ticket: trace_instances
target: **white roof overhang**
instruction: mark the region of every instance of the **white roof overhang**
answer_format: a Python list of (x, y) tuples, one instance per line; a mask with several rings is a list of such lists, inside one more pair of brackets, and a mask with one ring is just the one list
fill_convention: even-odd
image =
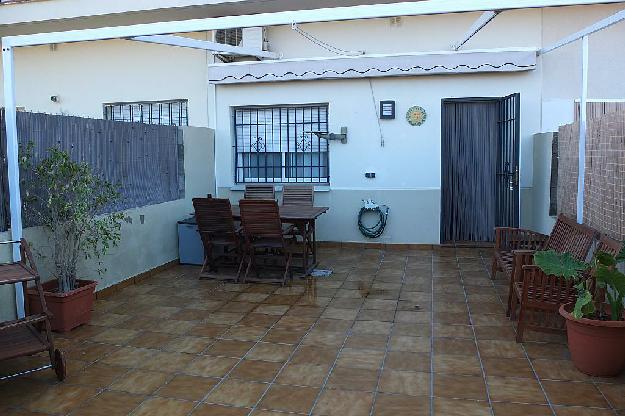
[(278, 61), (246, 62), (209, 65), (208, 74), (210, 84), (228, 84), (327, 79), (338, 79), (403, 76), (455, 74), (529, 71), (536, 67), (537, 48), (512, 48), (507, 49), (452, 51), (378, 55), (366, 55), (354, 57), (343, 57), (296, 59), (287, 59)]

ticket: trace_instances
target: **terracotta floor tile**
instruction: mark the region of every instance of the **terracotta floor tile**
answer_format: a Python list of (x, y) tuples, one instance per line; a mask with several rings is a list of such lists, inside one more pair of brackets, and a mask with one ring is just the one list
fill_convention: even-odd
[(166, 351), (192, 354), (196, 354), (201, 352), (205, 350), (213, 341), (209, 338), (204, 337), (186, 336), (182, 336), (173, 339), (165, 344), (162, 348)]
[(103, 330), (103, 331), (91, 338), (92, 341), (102, 343), (112, 344), (117, 345), (121, 345), (126, 343), (138, 335), (140, 331), (130, 329), (112, 328), (107, 328)]
[(610, 416), (614, 415), (614, 411), (607, 409), (603, 409), (583, 407), (569, 407), (553, 406), (557, 416)]
[(312, 415), (327, 416), (364, 416), (369, 415), (372, 403), (372, 393), (344, 391), (338, 390), (325, 390), (320, 397), (313, 411)]
[(289, 345), (262, 342), (257, 344), (249, 353), (246, 358), (253, 360), (260, 360), (280, 362), (285, 362), (289, 357), (293, 350), (293, 346)]
[(381, 367), (384, 356), (383, 351), (373, 350), (361, 350), (345, 348), (340, 353), (337, 362), (337, 366), (369, 369), (372, 370), (376, 370)]
[(473, 340), (456, 338), (434, 338), (433, 347), (434, 345), (434, 354), (466, 355), (477, 355), (477, 351), (475, 343)]
[(131, 371), (122, 376), (109, 387), (112, 390), (117, 390), (137, 394), (151, 394), (167, 381), (173, 377), (169, 374), (153, 371), (137, 370), (131, 370)]
[(352, 332), (356, 334), (386, 335), (390, 333), (392, 326), (392, 322), (376, 321), (356, 321), (353, 327)]
[(459, 399), (486, 400), (486, 389), (483, 377), (469, 376), (463, 376), (439, 374), (434, 374), (434, 390), (433, 395), (439, 397)]
[(257, 341), (267, 332), (265, 328), (259, 327), (238, 326), (234, 326), (228, 331), (222, 335), (222, 338), (227, 339), (243, 341)]
[(320, 330), (333, 332), (346, 333), (351, 326), (353, 321), (333, 319), (326, 319), (322, 318), (318, 320), (317, 324), (314, 329), (316, 330)]
[(379, 371), (359, 368), (353, 368), (336, 366), (333, 370), (327, 384), (327, 388), (331, 388), (343, 390), (349, 390), (372, 391), (376, 388)]
[(430, 416), (430, 398), (425, 396), (390, 395), (381, 393), (377, 397), (375, 404), (373, 415), (378, 416)]
[(529, 378), (534, 379), (535, 377), (529, 362), (526, 358), (483, 358), (482, 361), (487, 376), (512, 377)]
[(195, 375), (207, 377), (223, 377), (238, 361), (237, 359), (218, 357), (204, 356), (200, 356), (190, 363), (184, 371), (185, 372), (191, 375)]
[(328, 368), (324, 366), (289, 364), (288, 364), (280, 374), (276, 383), (288, 385), (313, 386), (316, 387), (321, 386), (328, 372)]
[(33, 411), (37, 411), (51, 413), (65, 413), (78, 407), (83, 404), (88, 400), (94, 397), (98, 392), (96, 388), (70, 385), (64, 384), (60, 384), (51, 387), (43, 392), (41, 395), (26, 405), (27, 409)]
[(270, 362), (266, 361), (250, 360), (246, 359), (239, 363), (234, 370), (230, 373), (230, 377), (245, 380), (261, 382), (271, 382), (281, 367), (283, 363)]
[(157, 353), (155, 350), (131, 347), (122, 347), (104, 358), (99, 362), (110, 365), (132, 368), (139, 368)]
[(340, 332), (318, 331), (313, 329), (303, 340), (303, 345), (314, 345), (331, 347), (335, 347), (337, 348), (341, 346), (345, 340), (347, 334)]
[(248, 341), (222, 340), (218, 340), (205, 350), (204, 354), (210, 355), (237, 358), (242, 357), (255, 345), (254, 342)]
[(480, 363), (476, 356), (451, 355), (442, 354), (438, 355), (435, 355), (433, 359), (434, 363), (434, 372), (447, 374), (468, 375), (481, 376), (482, 374)]
[(255, 313), (271, 315), (279, 315), (277, 316), (283, 315), (289, 310), (290, 306), (286, 305), (272, 305), (262, 304), (257, 307), (254, 310)]
[(582, 406), (605, 408), (610, 407), (598, 389), (593, 384), (577, 382), (570, 382), (546, 381), (541, 382), (551, 401), (555, 405)]
[(544, 379), (569, 381), (590, 381), (591, 377), (584, 374), (577, 370), (571, 360), (550, 360), (540, 359), (532, 361), (534, 368), (539, 378)]
[(310, 409), (319, 392), (318, 388), (273, 385), (269, 390), (259, 405), (261, 409), (277, 410), (289, 412), (307, 413)]
[(570, 354), (566, 345), (561, 344), (549, 343), (543, 343), (525, 342), (524, 347), (528, 355), (532, 359), (563, 359), (565, 360), (570, 359)]
[(191, 416), (247, 416), (250, 410), (249, 408), (231, 407), (227, 406), (212, 404), (203, 404), (197, 407), (193, 412)]
[(207, 402), (211, 403), (228, 405), (240, 407), (252, 407), (259, 399), (268, 386), (267, 384), (256, 383), (230, 379), (231, 380), (226, 380), (213, 391), (207, 398)]
[(394, 393), (415, 396), (422, 396), (430, 394), (430, 374), (426, 373), (403, 371), (385, 369), (381, 375), (379, 390), (385, 393)]
[(478, 346), (481, 357), (510, 358), (525, 358), (525, 354), (521, 345), (511, 340), (507, 341), (495, 340), (478, 340)]
[(460, 338), (472, 340), (474, 339), (474, 334), (471, 326), (465, 325), (451, 325), (443, 324), (437, 323), (439, 324), (434, 324), (434, 337), (455, 338)]
[(337, 356), (338, 350), (334, 348), (325, 348), (310, 346), (300, 346), (296, 351), (291, 361), (294, 364), (303, 364), (329, 366), (333, 363)]
[(353, 334), (349, 336), (346, 342), (345, 347), (355, 349), (380, 350), (385, 350), (387, 342), (387, 336), (383, 335), (367, 335)]
[(509, 341), (515, 339), (515, 334), (514, 330), (512, 326), (474, 326), (475, 330), (478, 341), (485, 340), (498, 340)]
[(403, 351), (410, 352), (429, 353), (431, 350), (431, 339), (424, 337), (412, 337), (397, 335), (391, 336), (390, 347), (390, 351)]
[(459, 400), (440, 398), (435, 398), (433, 402), (433, 415), (440, 416), (487, 416), (491, 415), (491, 412), (487, 402), (483, 401), (463, 400)]
[(238, 322), (239, 325), (259, 327), (265, 328), (269, 328), (281, 318), (279, 316), (271, 315), (256, 313), (251, 313), (246, 315), (242, 320)]
[(272, 329), (267, 333), (263, 339), (263, 341), (267, 342), (278, 343), (295, 344), (299, 342), (303, 338), (306, 333), (305, 331), (292, 331), (288, 330)]
[(533, 404), (547, 404), (546, 400), (542, 390), (536, 379), (521, 379), (498, 377), (489, 377), (487, 379), (491, 399), (495, 401), (514, 402)]
[(493, 403), (493, 408), (495, 416), (554, 416), (549, 406), (545, 405), (533, 405), (510, 403), (497, 403)]
[(158, 351), (139, 366), (141, 368), (149, 370), (167, 372), (173, 373), (182, 371), (184, 369), (195, 359), (195, 355), (181, 353), (165, 352)]
[(396, 370), (427, 372), (431, 371), (430, 353), (395, 352), (391, 351), (387, 355), (385, 363), (385, 368)]
[(155, 393), (157, 396), (194, 401), (200, 401), (220, 379), (209, 378), (196, 376), (181, 375), (177, 375), (165, 385), (164, 385)]
[(106, 355), (115, 351), (119, 348), (108, 344), (88, 342), (83, 342), (71, 348), (66, 354), (66, 358), (74, 360), (79, 360), (87, 362), (92, 362), (100, 359)]
[(70, 377), (66, 381), (76, 384), (102, 388), (107, 386), (114, 382), (117, 379), (128, 371), (126, 368), (111, 366), (96, 363), (78, 372), (70, 373)]
[(224, 334), (229, 328), (229, 326), (210, 323), (202, 323), (194, 326), (190, 332), (191, 333), (196, 336), (206, 337), (211, 338), (215, 338), (220, 336)]
[(431, 324), (418, 324), (402, 323), (396, 322), (393, 331), (393, 335), (399, 335), (421, 337), (430, 337), (432, 330)]
[(106, 391), (101, 393), (93, 399), (88, 402), (83, 406), (73, 412), (73, 414), (84, 416), (124, 416), (129, 414), (144, 400), (144, 396), (140, 396), (121, 392), (110, 392)]
[(140, 333), (134, 338), (132, 340), (128, 341), (127, 345), (140, 348), (146, 348), (159, 349), (172, 340), (175, 339), (175, 336), (169, 334), (153, 332), (146, 331)]
[(132, 414), (132, 416), (185, 416), (194, 408), (194, 402), (182, 401), (173, 399), (157, 398), (151, 398), (142, 403)]
[(6, 381), (0, 383), (0, 396), (2, 399), (0, 406), (23, 406), (36, 400), (50, 388), (49, 384), (30, 379), (17, 377), (13, 379)]
[(625, 385), (619, 384), (604, 384), (598, 383), (597, 386), (601, 392), (605, 395), (610, 404), (616, 409), (625, 409)]

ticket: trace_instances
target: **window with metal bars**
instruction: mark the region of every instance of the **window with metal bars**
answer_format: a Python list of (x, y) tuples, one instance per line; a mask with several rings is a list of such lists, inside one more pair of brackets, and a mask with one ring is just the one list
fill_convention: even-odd
[(327, 140), (320, 138), (312, 132), (328, 132), (328, 104), (258, 107), (238, 107), (234, 109), (235, 146), (235, 183), (329, 183), (329, 149)]
[(136, 122), (148, 124), (184, 126), (188, 126), (188, 100), (168, 100), (166, 101), (142, 102), (131, 102), (109, 103), (104, 104), (104, 119), (116, 121), (132, 122)]

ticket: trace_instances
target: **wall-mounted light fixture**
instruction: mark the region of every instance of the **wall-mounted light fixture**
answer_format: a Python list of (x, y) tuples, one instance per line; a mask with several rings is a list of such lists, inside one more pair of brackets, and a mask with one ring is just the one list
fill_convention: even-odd
[(396, 105), (395, 101), (388, 100), (386, 101), (380, 101), (380, 119), (395, 119), (396, 113)]

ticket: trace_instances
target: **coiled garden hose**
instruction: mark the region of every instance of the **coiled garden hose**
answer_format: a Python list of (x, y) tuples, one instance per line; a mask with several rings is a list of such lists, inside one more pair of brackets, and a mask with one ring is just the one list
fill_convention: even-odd
[[(387, 221), (389, 209), (387, 206), (380, 206), (370, 201), (365, 201), (364, 206), (360, 210), (358, 216), (358, 226), (361, 233), (368, 238), (378, 238), (383, 234)], [(368, 227), (363, 224), (363, 218), (366, 213), (377, 213), (379, 217), (378, 221), (375, 225)]]

